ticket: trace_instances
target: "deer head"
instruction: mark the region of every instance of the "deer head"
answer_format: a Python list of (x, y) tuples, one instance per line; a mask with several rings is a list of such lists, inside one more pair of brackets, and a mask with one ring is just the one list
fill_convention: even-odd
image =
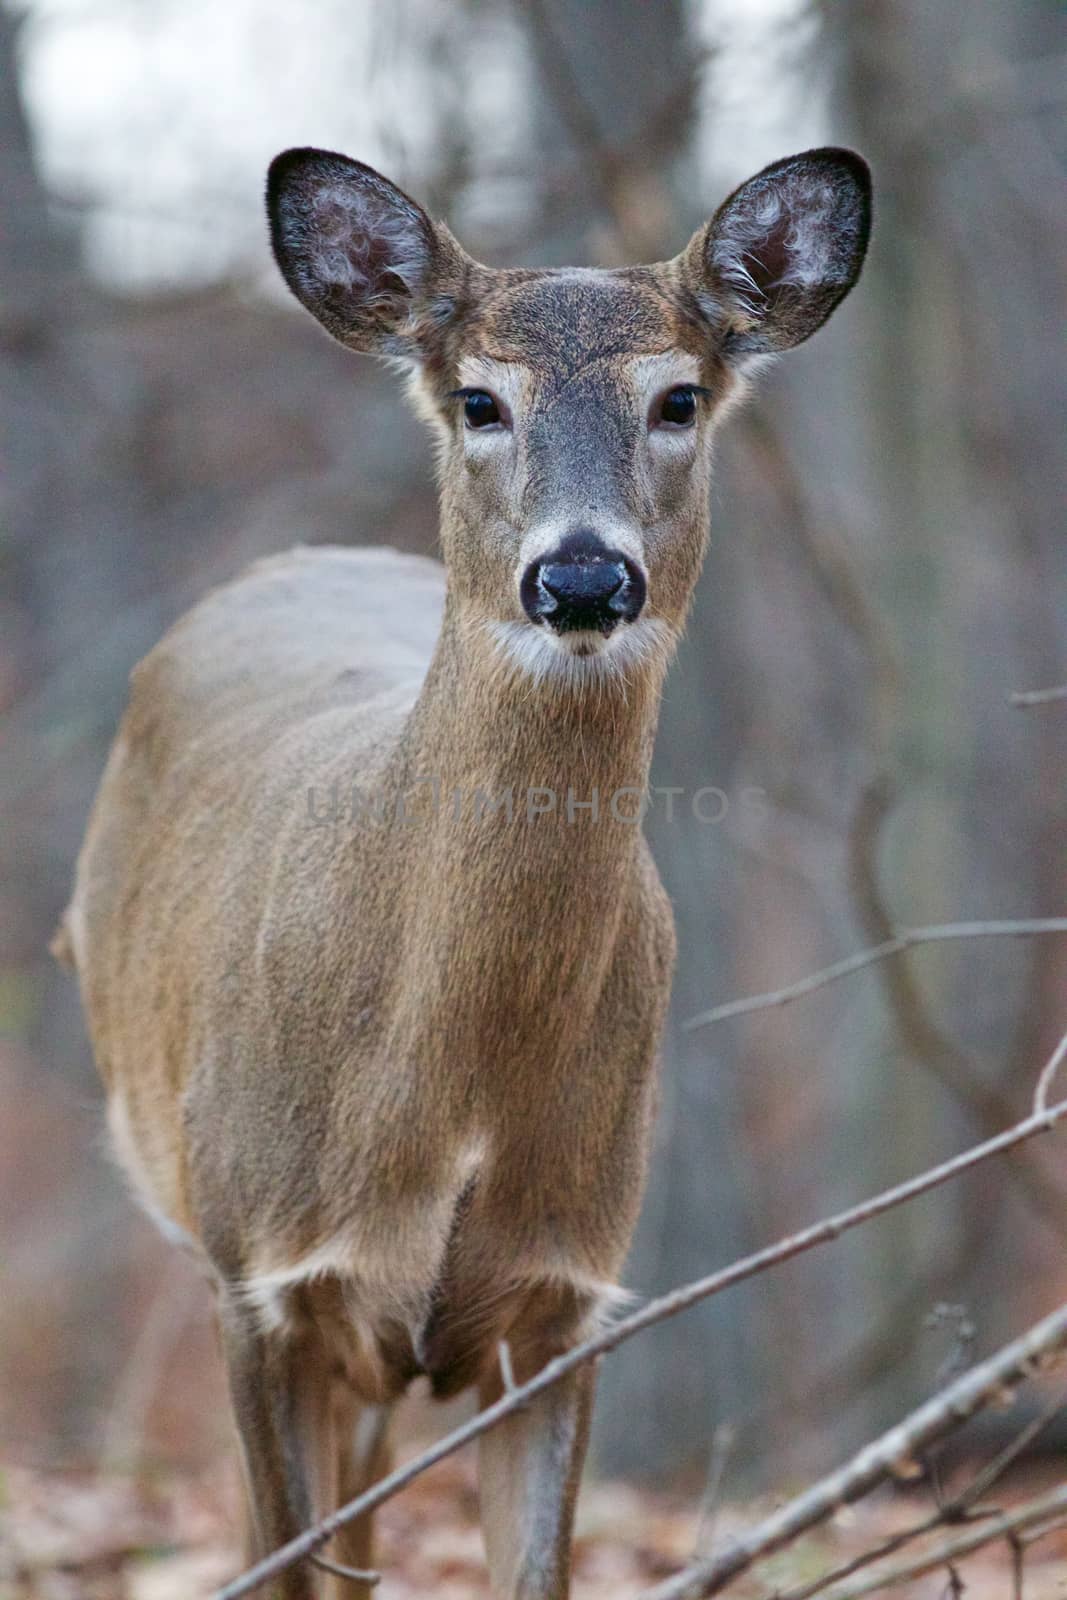
[(851, 151), (827, 147), (775, 162), (736, 190), (674, 260), (622, 270), (494, 270), (475, 261), (407, 195), (370, 168), (337, 154), (300, 148), (278, 156), (269, 171), (268, 204), (275, 255), (290, 289), (332, 335), (349, 347), (389, 358), (411, 371), (414, 403), (436, 432), (450, 614), (466, 638), (490, 643), (505, 661), (539, 679), (569, 683), (610, 675), (643, 658), (665, 657), (683, 622), (706, 542), (713, 428), (756, 365), (814, 334), (857, 280), (870, 227), (870, 179), (865, 162)]

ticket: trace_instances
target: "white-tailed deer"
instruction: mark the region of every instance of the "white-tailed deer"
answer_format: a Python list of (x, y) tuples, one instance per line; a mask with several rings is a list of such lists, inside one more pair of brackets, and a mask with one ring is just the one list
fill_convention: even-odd
[[(661, 686), (701, 562), (708, 521), (712, 429), (755, 361), (802, 342), (822, 324), (858, 278), (869, 230), (869, 173), (856, 154), (824, 148), (775, 163), (737, 190), (673, 261), (626, 270), (491, 271), (377, 172), (339, 155), (306, 149), (283, 153), (271, 166), (267, 200), (276, 259), (293, 293), (344, 345), (402, 362), (437, 441), (444, 565), (379, 549), (302, 549), (262, 562), (197, 605), (143, 661), (99, 793), (59, 944), (75, 959), (120, 1161), (162, 1226), (194, 1247), (212, 1274), (248, 1489), (251, 1554), (265, 1554), (383, 1471), (385, 1409), (421, 1374), (440, 1397), (475, 1385), (486, 1403), (500, 1393), (499, 1341), (507, 1339), (519, 1380), (580, 1338), (610, 1306), (641, 1198), (654, 1098), (654, 1062), (675, 953), (671, 913), (634, 814), (647, 781)], [(571, 1518), (589, 1421), (592, 1373), (562, 1383), (483, 1438), (480, 1465), (483, 1528), (495, 1592), (512, 1600), (562, 1600), (569, 1592)], [(288, 1600), (355, 1589), (304, 1564), (279, 1578), (270, 1593)], [(335, 1539), (332, 1558), (360, 1569), (371, 1562), (366, 1522)]]

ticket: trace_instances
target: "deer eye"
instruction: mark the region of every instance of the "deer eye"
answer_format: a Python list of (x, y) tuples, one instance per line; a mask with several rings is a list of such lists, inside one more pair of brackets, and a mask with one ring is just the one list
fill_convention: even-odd
[(473, 429), (481, 429), (501, 422), (501, 415), (496, 401), (489, 392), (481, 390), (470, 390), (464, 394), (464, 413), (466, 425)]
[(691, 386), (677, 386), (666, 394), (660, 403), (659, 412), (657, 419), (658, 424), (670, 427), (685, 428), (693, 425), (696, 413), (696, 389)]

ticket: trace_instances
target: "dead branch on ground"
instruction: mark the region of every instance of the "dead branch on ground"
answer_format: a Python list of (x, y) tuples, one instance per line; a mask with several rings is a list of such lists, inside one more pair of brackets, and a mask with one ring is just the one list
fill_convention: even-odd
[[(1026, 1544), (1067, 1523), (1067, 1483), (1011, 1511), (987, 1520), (971, 1532), (960, 1535), (913, 1561), (873, 1575), (853, 1587), (835, 1591), (830, 1600), (859, 1600), (863, 1596), (884, 1590), (944, 1568), (951, 1568), (956, 1561), (996, 1541), (1006, 1540), (1015, 1552), (1021, 1553)], [(1031, 1535), (1026, 1540), (1022, 1537), (1024, 1530)]]
[(996, 1511), (979, 1509), (978, 1502), (1067, 1405), (1067, 1394), (1061, 1393), (1017, 1433), (1015, 1437), (982, 1468), (961, 1491), (940, 1504), (933, 1513), (811, 1581), (776, 1594), (775, 1600), (808, 1600), (866, 1568), (886, 1559), (905, 1546), (940, 1528), (996, 1515)]

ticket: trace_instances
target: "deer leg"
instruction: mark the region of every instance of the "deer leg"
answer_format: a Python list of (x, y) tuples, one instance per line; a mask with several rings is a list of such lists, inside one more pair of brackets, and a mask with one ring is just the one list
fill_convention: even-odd
[[(356, 1498), (387, 1473), (391, 1464), (387, 1434), (391, 1406), (363, 1404), (347, 1389), (335, 1390), (332, 1433), (336, 1485), (331, 1503), (322, 1505), (321, 1511), (331, 1510)], [(373, 1568), (373, 1514), (367, 1514), (344, 1526), (324, 1552), (330, 1559), (350, 1569), (365, 1571)], [(325, 1600), (369, 1600), (374, 1592), (373, 1587), (334, 1575), (323, 1578)]]
[[(587, 1444), (595, 1382), (593, 1370), (589, 1365), (566, 1378), (482, 1437), (479, 1448), (481, 1518), (491, 1579), (498, 1600), (566, 1600), (570, 1592), (570, 1554), (575, 1502)], [(481, 1405), (492, 1404), (502, 1393), (498, 1379), (481, 1386)]]
[[(312, 1520), (315, 1462), (321, 1459), (321, 1429), (325, 1419), (321, 1365), (307, 1353), (304, 1343), (279, 1332), (264, 1333), (244, 1308), (224, 1305), (220, 1317), (223, 1350), (239, 1440), (249, 1505), (247, 1558), (251, 1561), (261, 1559), (305, 1529)], [(287, 1569), (261, 1591), (265, 1600), (313, 1600), (317, 1592), (314, 1570), (306, 1563)]]

